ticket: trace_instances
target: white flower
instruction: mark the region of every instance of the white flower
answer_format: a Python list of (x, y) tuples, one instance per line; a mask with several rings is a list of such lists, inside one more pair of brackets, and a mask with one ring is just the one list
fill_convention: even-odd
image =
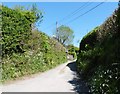
[(102, 84), (103, 88), (105, 85), (106, 84)]
[(109, 78), (112, 78), (111, 74), (110, 76), (109, 74)]

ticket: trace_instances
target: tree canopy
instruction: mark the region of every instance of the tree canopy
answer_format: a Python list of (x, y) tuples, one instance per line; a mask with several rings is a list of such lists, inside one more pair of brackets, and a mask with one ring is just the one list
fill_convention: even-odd
[(68, 45), (72, 42), (74, 37), (74, 33), (72, 29), (71, 29), (67, 26), (61, 25), (63, 26), (58, 27), (55, 33), (55, 36), (58, 41), (64, 45)]

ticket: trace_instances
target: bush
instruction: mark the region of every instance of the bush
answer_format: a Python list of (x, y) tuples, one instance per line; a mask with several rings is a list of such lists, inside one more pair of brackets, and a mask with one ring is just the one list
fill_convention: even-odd
[(90, 87), (92, 94), (119, 94), (120, 90), (119, 82), (120, 68), (120, 43), (120, 38), (119, 29), (120, 25), (119, 20), (120, 15), (119, 14), (120, 8), (118, 8), (111, 17), (108, 18), (102, 25), (97, 28), (97, 37), (95, 31), (96, 30), (94, 30), (86, 35), (82, 40), (80, 44), (80, 52), (78, 56), (77, 62), (78, 70), (79, 73), (82, 74), (82, 78), (83, 78), (87, 81), (90, 86)]
[(73, 56), (74, 59), (78, 58), (77, 57), (77, 53), (78, 55), (79, 48), (74, 46), (75, 45), (69, 45), (66, 47), (68, 50), (68, 54)]
[(3, 55), (1, 64), (2, 66), (1, 71), (2, 69), (2, 79), (0, 79), (3, 82), (16, 79), (23, 76), (32, 74), (45, 71), (54, 67), (58, 65), (59, 64), (66, 62), (67, 59), (66, 58), (65, 48), (59, 43), (55, 40), (46, 35), (46, 34), (34, 29), (33, 31), (31, 25), (34, 21), (36, 17), (32, 12), (28, 10), (26, 11), (22, 11), (18, 12), (15, 10), (10, 9), (6, 7), (3, 7), (2, 12), (3, 16), (3, 20), (2, 33), (3, 34), (2, 41), (2, 51)]
[(91, 92), (93, 92), (93, 94), (118, 94), (120, 92), (119, 89), (120, 91), (119, 83), (119, 79), (118, 75), (120, 74), (119, 72), (120, 66), (118, 63), (114, 63), (114, 64), (107, 66), (99, 66), (97, 70), (93, 76), (90, 80), (91, 88)]
[(25, 45), (28, 41), (31, 31), (32, 28), (31, 27), (32, 23), (34, 23), (36, 18), (35, 19), (35, 15), (32, 12), (28, 11), (18, 12), (16, 11), (3, 6), (2, 7), (2, 54), (3, 56), (7, 55), (11, 55), (13, 53), (22, 52), (20, 53), (24, 52), (24, 49)]
[[(29, 39), (29, 44), (25, 44), (29, 47), (31, 48), (27, 49), (26, 50), (24, 53), (14, 53), (10, 56), (3, 58), (2, 63), (2, 82), (3, 82), (16, 79), (25, 75), (28, 75), (33, 74), (38, 72), (42, 72), (52, 68), (58, 65), (59, 64), (66, 62), (66, 56), (65, 49), (61, 44), (54, 40), (49, 38), (48, 36), (41, 32), (35, 31), (32, 34), (31, 39)], [(56, 48), (55, 44), (59, 44), (59, 49)], [(33, 36), (35, 37), (32, 37)]]

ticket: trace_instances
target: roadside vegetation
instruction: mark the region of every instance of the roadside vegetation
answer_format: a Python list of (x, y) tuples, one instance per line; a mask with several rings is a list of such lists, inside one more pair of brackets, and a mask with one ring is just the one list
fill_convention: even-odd
[(68, 50), (68, 54), (73, 56), (73, 59), (77, 59), (77, 55), (79, 51), (79, 48), (74, 46), (74, 45), (71, 44), (71, 45), (66, 46), (67, 50)]
[(48, 36), (44, 33), (40, 32), (39, 30), (35, 28), (35, 25), (39, 23), (43, 20), (43, 15), (41, 11), (38, 11), (36, 6), (34, 4), (29, 10), (21, 7), (16, 7), (13, 9), (11, 9), (5, 6), (1, 6), (2, 8), (2, 32), (0, 33), (2, 37), (2, 38), (0, 41), (0, 42), (2, 45), (2, 53), (1, 69), (2, 79), (1, 77), (1, 82), (5, 82), (10, 80), (14, 80), (18, 78), (23, 76), (32, 74), (45, 71), (50, 69), (58, 65), (67, 61), (66, 57), (65, 48), (63, 45), (56, 40)]
[(120, 90), (120, 7), (118, 7), (115, 11), (112, 16), (107, 19), (103, 24), (97, 27), (87, 34), (81, 41), (80, 45), (80, 49), (77, 61), (77, 69), (82, 78), (88, 82), (88, 86), (90, 86), (90, 91), (91, 89), (92, 94), (119, 94)]
[(80, 76), (84, 80), (85, 80), (90, 88), (90, 92), (93, 94), (119, 94), (120, 90), (120, 6), (114, 11), (113, 15), (112, 15), (101, 25), (97, 27), (96, 27), (92, 30), (86, 35), (83, 38), (80, 43), (80, 48), (78, 48), (71, 44), (73, 40), (74, 36), (74, 31), (70, 28), (67, 26), (61, 25), (60, 27), (56, 28), (56, 33), (55, 31), (54, 37), (50, 37), (37, 29), (37, 25), (38, 25), (42, 22), (44, 17), (42, 12), (41, 11), (37, 9), (36, 5), (31, 6), (28, 10), (23, 7), (19, 6), (17, 6), (12, 9), (5, 6), (0, 5), (1, 9), (2, 21), (1, 26), (2, 26), (0, 34), (1, 40), (0, 39), (1, 47), (1, 55), (2, 59), (0, 63), (1, 73), (1, 77), (0, 81), (3, 83), (8, 81), (17, 79), (21, 77), (45, 71), (55, 67), (56, 66), (67, 61), (67, 54), (72, 55), (74, 59), (77, 59), (76, 64), (77, 62), (77, 70)]

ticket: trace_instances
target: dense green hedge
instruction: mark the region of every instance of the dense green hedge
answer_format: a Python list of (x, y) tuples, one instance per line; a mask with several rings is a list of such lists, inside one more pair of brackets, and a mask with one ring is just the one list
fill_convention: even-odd
[(90, 46), (91, 48), (94, 47), (95, 43), (96, 45), (97, 39), (97, 31), (98, 27), (96, 27), (96, 28), (83, 37), (83, 38), (80, 43), (80, 48), (81, 50), (85, 50), (89, 49)]
[(15, 10), (13, 10), (3, 6), (2, 9), (2, 54), (3, 56), (8, 55), (9, 55), (15, 52), (15, 53), (20, 52), (22, 53), (24, 50), (25, 45), (28, 41), (31, 31), (31, 27), (32, 23), (34, 23), (36, 18), (34, 14), (33, 13), (29, 11), (25, 11), (19, 12)]
[[(78, 71), (82, 76), (88, 83), (90, 86), (90, 87), (92, 94), (119, 94), (120, 90), (120, 85), (119, 87), (120, 81), (120, 60), (120, 29), (120, 6), (113, 14), (113, 15), (106, 20), (103, 24), (96, 29), (86, 35), (83, 39), (80, 45), (81, 45), (82, 49), (80, 47), (80, 52), (78, 56), (77, 64), (78, 68)], [(97, 36), (95, 35), (97, 34)], [(95, 33), (96, 31), (96, 34)], [(94, 39), (96, 40), (93, 40)]]
[(15, 52), (13, 55), (6, 58), (3, 58), (2, 67), (2, 80), (3, 82), (7, 80), (12, 80), (22, 76), (31, 74), (39, 72), (42, 72), (52, 68), (58, 65), (59, 64), (66, 62), (66, 57), (65, 48), (59, 43), (53, 39), (52, 39), (43, 33), (37, 31), (33, 31), (35, 32), (32, 32), (32, 35), (29, 40), (28, 44), (25, 44), (30, 48), (23, 53), (22, 54), (18, 53), (16, 54)]
[(31, 24), (33, 24), (36, 18), (32, 12), (28, 10), (26, 11), (21, 11), (19, 12), (15, 10), (7, 8), (8, 7), (3, 7), (2, 10), (2, 33), (3, 37), (2, 38), (2, 63), (1, 61), (2, 66), (1, 70), (2, 72), (2, 77), (0, 80), (0, 81), (5, 82), (7, 81), (16, 79), (23, 76), (33, 74), (38, 72), (42, 72), (52, 68), (58, 65), (59, 64), (66, 62), (67, 59), (66, 58), (65, 48), (59, 43), (55, 40), (47, 36), (46, 34), (39, 31), (35, 29), (32, 30)]
[(74, 46), (75, 45), (69, 45), (66, 47), (68, 51), (68, 54), (73, 56), (74, 59), (78, 58), (77, 57), (78, 51), (79, 53), (79, 48)]

